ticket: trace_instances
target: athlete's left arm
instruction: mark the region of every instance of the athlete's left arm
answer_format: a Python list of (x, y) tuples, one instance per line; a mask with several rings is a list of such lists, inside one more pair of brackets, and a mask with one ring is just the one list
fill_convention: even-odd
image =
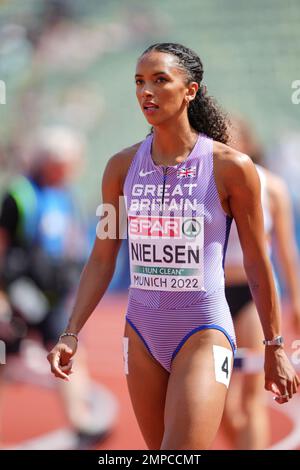
[[(272, 339), (281, 334), (281, 318), (278, 298), (276, 292), (270, 261), (267, 254), (262, 211), (259, 176), (253, 163), (248, 156), (232, 150), (228, 152), (222, 166), (222, 178), (227, 197), (227, 201), (229, 209), (236, 222), (244, 259), (244, 266), (253, 298), (259, 314), (264, 333), (266, 339)], [(265, 388), (276, 393), (278, 403), (283, 403), (287, 400), (278, 397), (282, 396), (291, 396), (295, 393), (300, 382), (284, 351), (283, 346), (266, 346), (265, 355)]]

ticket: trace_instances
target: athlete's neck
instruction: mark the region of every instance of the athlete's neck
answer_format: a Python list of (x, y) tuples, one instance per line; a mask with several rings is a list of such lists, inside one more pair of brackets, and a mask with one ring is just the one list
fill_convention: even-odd
[(152, 153), (152, 159), (156, 164), (166, 166), (173, 166), (183, 162), (188, 156), (194, 147), (199, 134), (195, 130), (190, 127), (184, 127), (182, 128), (173, 126), (169, 129), (154, 128), (153, 132)]

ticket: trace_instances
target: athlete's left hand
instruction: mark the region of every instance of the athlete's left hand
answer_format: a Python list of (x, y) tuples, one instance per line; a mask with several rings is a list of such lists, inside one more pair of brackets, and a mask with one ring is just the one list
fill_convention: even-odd
[(274, 393), (275, 395), (275, 401), (280, 404), (286, 403), (290, 399), (292, 398), (293, 394), (297, 392), (300, 382), (299, 378), (285, 353), (283, 346), (266, 346), (265, 353), (265, 389)]

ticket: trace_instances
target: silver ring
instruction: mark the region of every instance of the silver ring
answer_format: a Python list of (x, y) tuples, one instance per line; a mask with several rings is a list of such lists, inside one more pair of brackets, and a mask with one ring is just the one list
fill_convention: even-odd
[(289, 394), (284, 394), (286, 395), (281, 395), (277, 398), (289, 398)]

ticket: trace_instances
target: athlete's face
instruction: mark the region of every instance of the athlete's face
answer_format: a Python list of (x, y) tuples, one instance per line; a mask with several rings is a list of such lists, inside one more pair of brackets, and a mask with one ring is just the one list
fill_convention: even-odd
[(142, 110), (148, 122), (154, 126), (160, 125), (187, 112), (188, 102), (194, 98), (198, 89), (198, 84), (195, 82), (187, 83), (186, 75), (183, 70), (179, 68), (176, 56), (166, 53), (154, 51), (141, 57), (137, 63), (135, 79), (136, 83), (136, 94)]

